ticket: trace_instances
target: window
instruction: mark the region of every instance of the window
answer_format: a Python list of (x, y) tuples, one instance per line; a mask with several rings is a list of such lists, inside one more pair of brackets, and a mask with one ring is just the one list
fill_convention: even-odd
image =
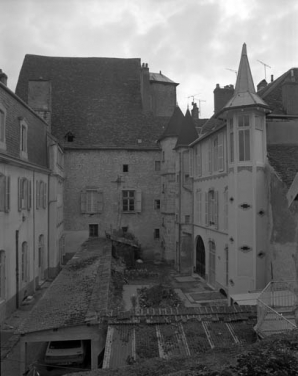
[(38, 252), (38, 267), (41, 268), (43, 267), (43, 263), (44, 247), (44, 235), (40, 235), (39, 237)]
[(6, 297), (6, 288), (5, 284), (6, 280), (5, 265), (5, 254), (4, 250), (0, 250), (0, 300), (4, 300)]
[(123, 164), (123, 172), (128, 172), (128, 164)]
[(161, 169), (161, 162), (159, 161), (155, 161), (155, 171), (160, 171)]
[(238, 120), (238, 127), (239, 147), (239, 161), (249, 161), (250, 159), (250, 142), (249, 115), (239, 115)]
[(98, 224), (89, 224), (89, 237), (98, 237)]
[(103, 192), (102, 192), (95, 188), (87, 188), (87, 189), (81, 192), (81, 213), (85, 213), (90, 214), (99, 213), (103, 211)]
[(158, 229), (154, 229), (154, 239), (159, 239), (160, 237), (160, 230)]
[(71, 132), (67, 132), (65, 136), (66, 141), (69, 142), (73, 142), (75, 137), (75, 135)]
[(5, 134), (6, 126), (5, 128), (6, 113), (3, 106), (0, 103), (0, 148), (4, 149), (6, 148), (5, 145), (6, 141), (5, 138)]
[(205, 193), (205, 222), (206, 226), (213, 226), (218, 227), (218, 192), (212, 189), (209, 190), (209, 191)]
[(211, 138), (208, 142), (208, 171), (210, 175), (212, 172), (212, 141)]
[(230, 163), (233, 163), (234, 161), (234, 136), (233, 123), (233, 119), (229, 119), (229, 134), (230, 148), (230, 153), (229, 155), (230, 159)]
[(198, 224), (201, 224), (202, 220), (202, 194), (201, 190), (197, 190), (196, 193), (196, 208), (195, 217)]
[(227, 230), (228, 230), (228, 188), (226, 187), (224, 191), (224, 229)]
[(215, 242), (212, 240), (210, 240), (209, 243), (209, 282), (212, 286), (213, 285), (215, 284), (216, 272), (216, 251)]
[(198, 145), (196, 149), (196, 168), (197, 166), (196, 171), (198, 176), (201, 176), (202, 174), (202, 158), (201, 145)]
[(159, 210), (160, 208), (160, 201), (161, 200), (158, 199), (154, 200), (154, 208), (155, 210)]
[(0, 211), (5, 211), (5, 203), (6, 185), (6, 179), (4, 175), (0, 174)]
[(22, 158), (26, 158), (28, 157), (27, 150), (27, 139), (28, 127), (25, 121), (22, 119), (20, 122), (20, 150), (21, 156)]
[(127, 213), (134, 212), (141, 212), (141, 191), (137, 190), (123, 190), (122, 193), (122, 211)]
[(214, 155), (213, 162), (213, 171), (218, 171), (218, 137), (216, 136), (213, 141), (213, 154), (214, 152), (213, 157)]
[(21, 278), (23, 282), (26, 282), (28, 277), (28, 259), (27, 261), (28, 253), (28, 247), (27, 242), (23, 242), (22, 245), (21, 265)]
[(189, 224), (190, 222), (190, 215), (185, 215), (185, 224)]
[(190, 177), (193, 177), (193, 149), (191, 149), (193, 148), (189, 149), (189, 173)]
[(20, 178), (18, 179), (19, 183), (19, 197), (18, 208), (20, 212), (23, 209), (31, 210), (31, 181), (25, 178)]

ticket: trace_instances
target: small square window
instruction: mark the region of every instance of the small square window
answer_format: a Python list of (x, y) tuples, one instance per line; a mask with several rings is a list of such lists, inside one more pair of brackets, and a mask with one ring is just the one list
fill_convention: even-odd
[(160, 237), (160, 230), (158, 229), (154, 229), (154, 237), (155, 239), (159, 239)]
[(122, 227), (122, 231), (123, 233), (127, 233), (128, 231), (128, 227), (126, 226), (124, 227)]
[(98, 237), (98, 224), (89, 224), (89, 237)]
[(123, 164), (123, 172), (128, 172), (128, 164)]
[(160, 208), (160, 201), (161, 200), (158, 199), (154, 200), (154, 208), (155, 210), (159, 210)]

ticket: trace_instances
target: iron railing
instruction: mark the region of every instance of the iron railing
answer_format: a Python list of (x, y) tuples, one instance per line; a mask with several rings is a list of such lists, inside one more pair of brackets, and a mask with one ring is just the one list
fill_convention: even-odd
[[(271, 281), (265, 288), (257, 299), (257, 323), (255, 327), (256, 332), (261, 335), (269, 335), (275, 333), (279, 333), (296, 328), (294, 317), (294, 310), (298, 305), (298, 298), (297, 281)], [(293, 316), (292, 320), (290, 320), (289, 316)]]

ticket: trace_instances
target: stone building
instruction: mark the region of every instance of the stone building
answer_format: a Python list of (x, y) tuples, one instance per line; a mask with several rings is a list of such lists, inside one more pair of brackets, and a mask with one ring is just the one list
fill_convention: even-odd
[(65, 240), (66, 250), (74, 253), (87, 237), (103, 236), (116, 230), (131, 231), (141, 244), (144, 257), (161, 253), (160, 233), (162, 224), (160, 215), (161, 187), (160, 179), (161, 153), (157, 141), (176, 105), (176, 84), (161, 73), (150, 73), (147, 64), (141, 64), (139, 59), (85, 58), (67, 58), (27, 55), (22, 66), (16, 92), (23, 100), (31, 104), (32, 108), (43, 113), (50, 125), (52, 133), (63, 146), (65, 153), (65, 187), (64, 200)]
[[(63, 177), (62, 170), (53, 161), (59, 150), (62, 159), (63, 153), (54, 137), (50, 135), (47, 123), (43, 120), (27, 105), (7, 87), (7, 77), (1, 70), (0, 75), (0, 322), (10, 313), (17, 308), (27, 296), (32, 294), (44, 280), (57, 274), (60, 263), (58, 243), (63, 231), (63, 213), (61, 212), (59, 227), (56, 220), (56, 214), (58, 210), (53, 190), (49, 196), (49, 187), (57, 185), (57, 181)], [(48, 148), (52, 151), (49, 159)]]

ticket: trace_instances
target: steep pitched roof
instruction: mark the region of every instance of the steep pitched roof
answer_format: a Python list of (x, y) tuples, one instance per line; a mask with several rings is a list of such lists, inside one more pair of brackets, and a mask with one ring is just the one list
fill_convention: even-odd
[(149, 72), (150, 81), (153, 82), (159, 82), (167, 84), (172, 84), (176, 86), (179, 84), (171, 80), (160, 72), (161, 73), (157, 73)]
[(261, 107), (268, 108), (268, 105), (257, 95), (255, 90), (252, 76), (248, 59), (247, 54), (246, 44), (244, 42), (239, 66), (237, 78), (236, 85), (233, 97), (228, 102), (219, 113), (221, 113), (227, 110), (232, 109), (248, 107), (255, 106)]
[(179, 134), (175, 148), (188, 146), (191, 143), (198, 138), (198, 134), (195, 127), (195, 124), (189, 110), (188, 109), (181, 125)]
[[(157, 148), (156, 142), (162, 131), (162, 126), (166, 123), (167, 119), (157, 121), (152, 115), (143, 115), (140, 79), (141, 68), (140, 59), (94, 58), (83, 58), (51, 57), (32, 55), (26, 55), (21, 70), (16, 90), (16, 94), (27, 103), (28, 97), (28, 80), (51, 80), (52, 102), (52, 132), (62, 143), (67, 132), (71, 131), (75, 137), (73, 142), (65, 145), (69, 147), (78, 148), (86, 146), (91, 147), (123, 147), (144, 148), (149, 147)], [(141, 139), (142, 143), (137, 142)]]
[(282, 99), (282, 86), (285, 81), (290, 80), (294, 78), (297, 83), (298, 81), (298, 68), (292, 68), (283, 74), (278, 78), (259, 91), (258, 90), (258, 95), (266, 101), (272, 111), (272, 114), (284, 114), (286, 113), (283, 106)]
[(295, 176), (298, 171), (298, 144), (272, 144), (267, 146), (268, 154), (268, 159), (270, 164), (274, 169), (279, 177), (285, 184), (289, 188), (294, 180)]
[(181, 125), (184, 120), (184, 116), (181, 110), (178, 106), (176, 106), (172, 115), (164, 131), (161, 136), (160, 135), (159, 141), (165, 138), (170, 137), (178, 137), (180, 133), (180, 129)]

